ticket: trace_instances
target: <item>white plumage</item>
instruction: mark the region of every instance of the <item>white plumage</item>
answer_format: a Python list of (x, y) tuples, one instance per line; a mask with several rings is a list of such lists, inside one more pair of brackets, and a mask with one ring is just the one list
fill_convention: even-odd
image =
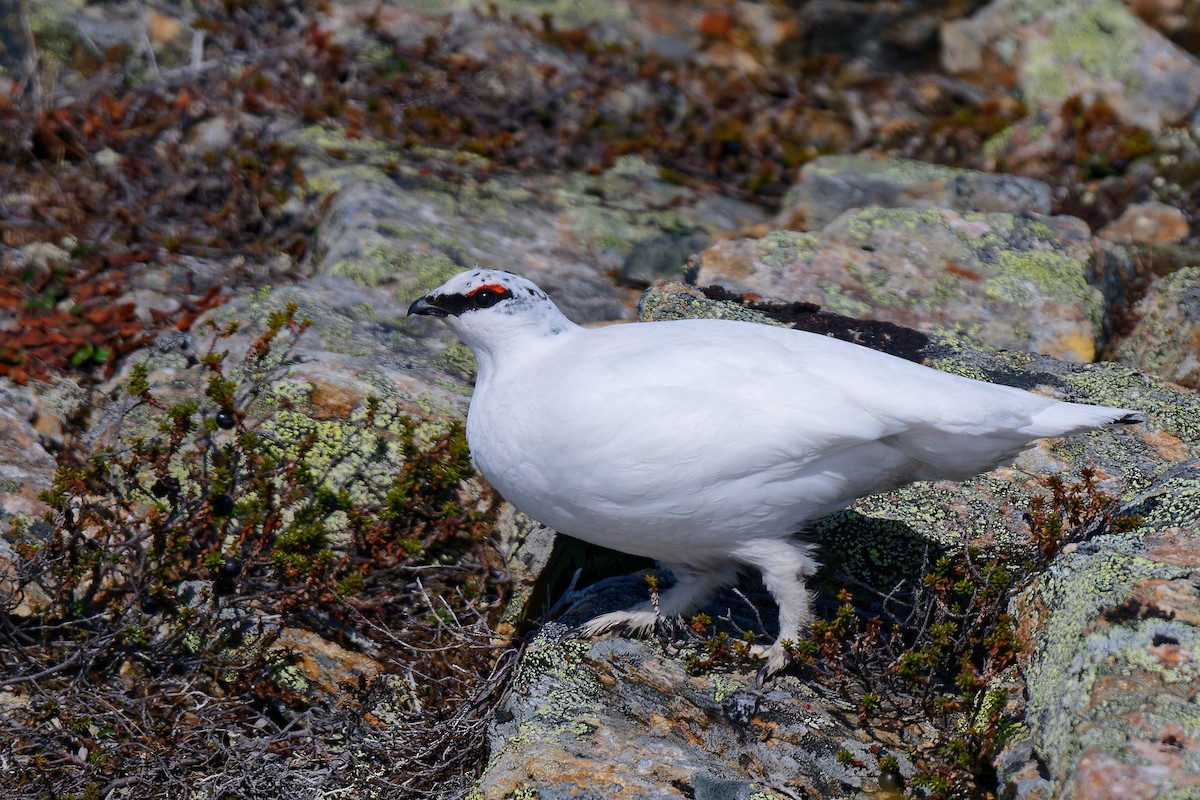
[[(817, 569), (808, 545), (791, 537), (810, 521), (846, 507), (857, 498), (921, 480), (966, 478), (1006, 462), (1037, 439), (1141, 420), (1130, 410), (1059, 402), (1018, 389), (962, 378), (827, 336), (736, 321), (694, 320), (583, 328), (567, 319), (542, 290), (524, 278), (494, 269), (461, 273), (410, 306), (409, 313), (442, 317), (475, 354), (479, 371), (467, 421), (467, 437), (477, 468), (502, 495), (529, 516), (563, 533), (620, 551), (657, 559), (674, 571), (678, 582), (660, 597), (658, 614), (670, 618), (701, 605), (744, 566), (757, 568), (780, 607), (780, 635), (773, 647), (759, 649), (773, 672), (787, 663), (783, 640), (796, 640), (811, 618), (804, 580)], [(589, 636), (619, 627), (645, 632), (656, 624), (656, 610), (646, 605), (601, 616), (583, 627)]]

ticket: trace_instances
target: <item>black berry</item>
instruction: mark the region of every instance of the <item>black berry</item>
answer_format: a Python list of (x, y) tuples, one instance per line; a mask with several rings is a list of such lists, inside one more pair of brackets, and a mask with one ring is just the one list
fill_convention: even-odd
[(228, 494), (221, 494), (212, 498), (210, 502), (214, 515), (221, 517), (227, 517), (232, 514), (234, 507), (234, 499)]

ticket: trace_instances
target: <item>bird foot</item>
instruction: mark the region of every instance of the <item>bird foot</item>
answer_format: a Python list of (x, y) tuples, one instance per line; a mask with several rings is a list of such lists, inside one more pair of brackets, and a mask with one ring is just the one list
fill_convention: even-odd
[(581, 625), (576, 629), (576, 633), (582, 638), (589, 638), (601, 635), (617, 629), (625, 629), (631, 636), (640, 637), (646, 635), (654, 629), (660, 617), (652, 610), (645, 611), (633, 610), (608, 613), (597, 617)]
[(767, 662), (759, 673), (760, 682), (767, 677), (784, 669), (791, 661), (790, 654), (780, 640), (770, 646), (760, 645), (751, 645), (749, 654), (754, 657), (763, 659)]

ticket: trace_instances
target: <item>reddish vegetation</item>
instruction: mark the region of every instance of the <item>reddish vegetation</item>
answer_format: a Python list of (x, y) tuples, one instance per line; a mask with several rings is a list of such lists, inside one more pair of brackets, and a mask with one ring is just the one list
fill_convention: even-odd
[[(30, 379), (45, 380), (55, 371), (99, 365), (105, 377), (110, 375), (116, 358), (144, 344), (151, 333), (136, 314), (136, 302), (121, 300), (128, 292), (128, 266), (151, 257), (149, 253), (134, 251), (102, 257), (95, 255), (79, 258), (66, 267), (19, 275), (0, 272), (0, 310), (6, 314), (8, 330), (0, 331), (0, 373), (23, 385)], [(203, 311), (222, 303), (227, 295), (216, 285), (202, 295), (185, 298), (180, 308), (173, 312), (150, 311), (154, 323), (149, 330), (171, 327), (186, 331)]]

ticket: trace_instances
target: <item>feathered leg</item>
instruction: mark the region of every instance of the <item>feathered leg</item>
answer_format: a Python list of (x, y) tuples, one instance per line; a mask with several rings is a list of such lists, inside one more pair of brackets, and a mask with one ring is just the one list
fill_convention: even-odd
[(676, 578), (675, 584), (661, 594), (656, 608), (650, 601), (626, 610), (608, 613), (597, 617), (580, 626), (577, 632), (584, 637), (591, 637), (622, 627), (635, 636), (644, 635), (653, 629), (659, 619), (671, 619), (684, 614), (707, 603), (717, 590), (736, 581), (737, 571), (734, 565), (710, 571), (698, 571), (691, 568), (667, 564)]
[(777, 672), (787, 665), (789, 657), (784, 645), (785, 641), (796, 642), (811, 621), (810, 596), (805, 587), (805, 580), (816, 572), (819, 564), (809, 555), (814, 546), (789, 539), (760, 539), (744, 543), (733, 550), (730, 555), (742, 564), (756, 568), (761, 572), (765, 586), (779, 604), (779, 636), (771, 647), (755, 646), (752, 650), (753, 655), (767, 659), (766, 670), (768, 674)]

